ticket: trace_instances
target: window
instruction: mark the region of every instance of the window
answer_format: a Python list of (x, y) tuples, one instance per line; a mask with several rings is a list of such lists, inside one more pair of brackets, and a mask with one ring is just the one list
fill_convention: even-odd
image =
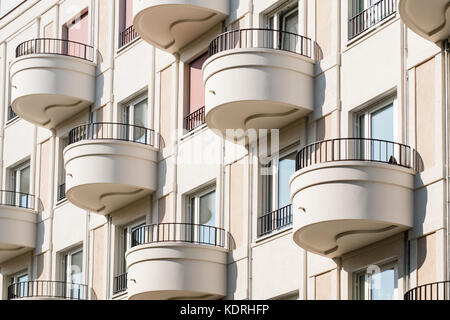
[(375, 265), (369, 267), (365, 270), (354, 275), (354, 296), (356, 300), (393, 300), (398, 298), (398, 281), (397, 262), (386, 264), (379, 267)]
[(150, 137), (148, 137), (148, 98), (141, 98), (132, 102), (127, 105), (122, 107), (122, 119), (123, 123), (129, 125), (125, 127), (122, 133), (123, 139), (141, 143), (145, 144)]
[(119, 17), (119, 48), (129, 43), (133, 40), (138, 36), (133, 26), (133, 0), (121, 0), (120, 12)]
[(63, 27), (62, 33), (63, 39), (71, 41), (65, 44), (66, 48), (63, 48), (63, 52), (71, 56), (87, 59), (88, 57), (87, 47), (84, 45), (87, 45), (89, 40), (89, 15), (87, 10), (85, 10), (72, 20), (66, 23)]
[(359, 114), (357, 122), (357, 131), (359, 135), (359, 138), (370, 139), (375, 139), (372, 141), (361, 141), (361, 156), (365, 159), (369, 159), (375, 161), (382, 161), (386, 162), (390, 161), (391, 156), (394, 156), (394, 146), (391, 142), (395, 142), (394, 113), (396, 106), (396, 100), (390, 100), (389, 102), (381, 104), (374, 108), (369, 109)]
[(290, 199), (289, 180), (295, 172), (295, 168), (296, 152), (289, 151), (281, 154), (281, 157), (275, 157), (266, 165), (262, 166), (261, 171), (261, 179), (262, 215), (259, 219), (259, 226), (258, 228), (259, 236), (265, 235), (273, 231), (278, 230), (290, 225), (292, 223), (292, 219)]
[(266, 29), (284, 31), (285, 33), (274, 32), (267, 35), (270, 39), (264, 39), (266, 43), (272, 44), (274, 48), (278, 48), (289, 51), (296, 52), (299, 50), (300, 44), (300, 39), (296, 36), (299, 32), (299, 10), (296, 2), (291, 2), (286, 5), (284, 5), (267, 15), (265, 19)]
[[(131, 238), (134, 231), (144, 226), (145, 226), (145, 222), (139, 222), (120, 228), (119, 232), (120, 236), (118, 243), (118, 255), (117, 260), (118, 264), (117, 273), (119, 275), (126, 273), (126, 265), (125, 254), (127, 250), (131, 248)], [(141, 241), (137, 243), (142, 243), (145, 241)]]
[(63, 200), (66, 198), (65, 191), (65, 184), (66, 174), (64, 166), (64, 160), (63, 153), (64, 149), (68, 146), (68, 137), (64, 137), (66, 138), (60, 138), (59, 141), (59, 162), (58, 183), (58, 189), (57, 200), (58, 202)]
[(14, 285), (13, 291), (12, 293), (16, 296), (13, 298), (19, 298), (28, 297), (29, 278), (28, 273), (25, 271), (14, 275), (10, 276), (8, 280), (8, 285)]
[(397, 9), (397, 0), (350, 0), (351, 4), (351, 11), (348, 13), (352, 16), (349, 20), (349, 39), (351, 39), (362, 33), (381, 21), (395, 13)]
[(30, 190), (30, 166), (29, 162), (28, 162), (15, 168), (11, 172), (11, 179), (10, 181), (11, 191), (16, 192), (11, 194), (11, 205), (19, 206), (24, 208), (28, 208), (32, 207), (32, 200), (29, 194)]
[(7, 122), (11, 121), (17, 118), (18, 118), (18, 116), (13, 110), (11, 105), (8, 106)]
[(83, 253), (82, 249), (76, 249), (63, 254), (61, 262), (61, 275), (62, 281), (65, 285), (61, 287), (61, 293), (66, 295), (74, 299), (81, 299), (85, 293), (83, 292), (84, 288), (82, 285), (83, 279)]
[(188, 200), (188, 208), (187, 223), (192, 224), (191, 229), (187, 235), (190, 241), (208, 244), (217, 245), (219, 239), (216, 237), (221, 236), (216, 233), (216, 227), (218, 224), (218, 220), (216, 214), (216, 192), (214, 188), (208, 188), (201, 192), (189, 197)]
[(205, 123), (205, 91), (202, 74), (202, 69), (204, 62), (208, 59), (208, 54), (204, 53), (199, 57), (192, 61), (189, 65), (189, 104), (187, 108), (185, 119), (185, 128), (188, 132), (193, 130), (199, 126)]

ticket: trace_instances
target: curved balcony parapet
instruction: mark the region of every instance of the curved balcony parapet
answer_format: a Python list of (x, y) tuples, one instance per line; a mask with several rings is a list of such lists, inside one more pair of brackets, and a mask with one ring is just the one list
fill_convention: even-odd
[(450, 281), (439, 281), (441, 282), (436, 282), (418, 286), (407, 291), (404, 296), (404, 300), (450, 300)]
[(264, 28), (249, 28), (247, 29), (241, 29), (225, 32), (213, 39), (208, 48), (208, 53), (210, 57), (224, 51), (236, 49), (271, 49), (285, 51), (298, 54), (311, 59), (318, 61), (322, 59), (322, 53), (318, 44), (314, 41), (307, 37), (290, 32)]
[(45, 54), (60, 55), (78, 58), (89, 61), (94, 62), (94, 49), (92, 46), (82, 43), (63, 39), (49, 38), (38, 38), (36, 39), (28, 40), (18, 45), (16, 49), (16, 58), (28, 55), (35, 54)]
[(8, 300), (54, 300), (84, 300), (95, 299), (95, 294), (91, 293), (87, 285), (81, 284), (71, 283), (60, 281), (42, 281), (30, 281), (14, 283), (8, 286)]
[(339, 161), (365, 161), (385, 163), (402, 167), (412, 169), (416, 172), (421, 172), (423, 169), (423, 163), (418, 153), (411, 147), (403, 144), (379, 139), (357, 138), (340, 138), (321, 141), (310, 144), (304, 147), (297, 153), (296, 162), (296, 171), (300, 170), (315, 164)]

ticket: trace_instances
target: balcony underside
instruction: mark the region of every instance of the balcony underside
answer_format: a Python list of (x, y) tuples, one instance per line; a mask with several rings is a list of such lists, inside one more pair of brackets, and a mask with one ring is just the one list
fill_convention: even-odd
[(206, 121), (209, 128), (220, 130), (224, 135), (227, 129), (278, 129), (295, 120), (313, 111), (314, 89), (314, 61), (301, 55), (280, 50), (252, 48), (253, 49), (235, 49), (222, 52), (213, 56), (206, 61), (203, 68), (206, 97)]
[(139, 34), (144, 40), (158, 48), (170, 53), (178, 52), (182, 48), (193, 41), (219, 23), (227, 17), (229, 13), (229, 4), (227, 0), (148, 0), (136, 2), (134, 9), (134, 19), (133, 23), (135, 28)]
[(30, 122), (42, 127), (53, 128), (91, 105), (95, 98), (95, 65), (91, 62), (73, 57), (47, 54), (39, 55), (26, 55), (16, 59), (11, 66), (12, 100), (12, 108), (17, 115)]
[(64, 151), (64, 156), (66, 171), (66, 196), (69, 201), (79, 207), (87, 210), (106, 215), (143, 197), (150, 194), (156, 190), (157, 176), (157, 148), (133, 142), (113, 140), (88, 140), (69, 145)]
[(36, 232), (37, 214), (32, 210), (6, 206), (0, 206), (0, 263), (20, 255), (35, 248), (36, 246)]
[(153, 300), (208, 299), (217, 299), (226, 296), (227, 250), (213, 246), (182, 243), (161, 243), (155, 244), (139, 245), (126, 253), (128, 276), (128, 296), (130, 300), (149, 299)]
[(410, 29), (426, 39), (436, 43), (440, 41), (448, 39), (450, 36), (450, 1), (446, 0), (434, 0), (430, 1), (416, 0), (400, 0), (399, 5), (399, 11), (402, 19)]
[(413, 226), (413, 203), (414, 171), (394, 165), (364, 161), (344, 161), (313, 165), (296, 173), (291, 180), (291, 195), (294, 211), (293, 223), (294, 227), (293, 239), (301, 247), (309, 251), (331, 258), (337, 257), (406, 230)]

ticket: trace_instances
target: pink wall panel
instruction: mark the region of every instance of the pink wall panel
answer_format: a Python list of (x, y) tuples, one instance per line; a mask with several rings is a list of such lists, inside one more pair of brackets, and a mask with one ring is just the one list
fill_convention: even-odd
[(205, 92), (204, 85), (202, 77), (202, 67), (204, 63), (208, 57), (207, 52), (189, 64), (190, 66), (190, 78), (189, 107), (188, 114), (192, 113), (201, 108), (205, 106)]

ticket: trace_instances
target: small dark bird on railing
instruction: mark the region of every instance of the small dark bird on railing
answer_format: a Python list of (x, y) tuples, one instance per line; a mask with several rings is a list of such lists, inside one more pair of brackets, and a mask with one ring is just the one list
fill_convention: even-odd
[(390, 164), (396, 165), (398, 164), (397, 161), (394, 156), (391, 156), (388, 162)]

